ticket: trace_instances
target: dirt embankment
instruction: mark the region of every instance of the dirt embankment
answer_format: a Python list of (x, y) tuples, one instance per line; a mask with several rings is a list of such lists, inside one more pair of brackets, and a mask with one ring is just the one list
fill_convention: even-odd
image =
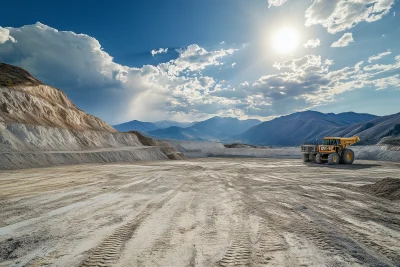
[(15, 169), (41, 167), (45, 167), (57, 165), (79, 164), (86, 163), (98, 163), (146, 161), (173, 159), (184, 159), (185, 156), (166, 143), (159, 142), (141, 135), (140, 133), (114, 133), (95, 131), (82, 131), (71, 129), (49, 127), (10, 123), (0, 123), (0, 169)]

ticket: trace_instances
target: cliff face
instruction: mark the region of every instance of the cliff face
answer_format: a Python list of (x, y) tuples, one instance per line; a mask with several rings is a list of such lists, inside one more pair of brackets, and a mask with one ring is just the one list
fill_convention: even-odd
[(57, 165), (91, 163), (129, 162), (175, 159), (185, 159), (184, 155), (168, 144), (144, 137), (139, 133), (119, 133), (112, 127), (95, 116), (90, 115), (79, 109), (72, 103), (62, 91), (44, 84), (22, 69), (14, 66), (0, 63), (0, 170), (4, 170), (52, 166)]
[(62, 91), (44, 84), (32, 76), (24, 69), (6, 64), (0, 62), (0, 122), (7, 122), (28, 124), (82, 130), (90, 130), (112, 132), (117, 131), (105, 122), (94, 116), (88, 114), (77, 108), (67, 97)]

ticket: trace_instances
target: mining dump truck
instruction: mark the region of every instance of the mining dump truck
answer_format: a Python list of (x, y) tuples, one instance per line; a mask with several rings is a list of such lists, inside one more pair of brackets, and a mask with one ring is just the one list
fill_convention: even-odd
[(340, 164), (352, 164), (354, 160), (354, 154), (353, 150), (349, 149), (348, 147), (355, 143), (359, 142), (360, 138), (357, 136), (347, 138), (333, 137), (327, 137), (323, 138), (323, 145), (301, 145), (301, 152), (303, 157), (303, 161), (306, 162), (312, 161), (318, 164), (327, 163), (331, 165)]

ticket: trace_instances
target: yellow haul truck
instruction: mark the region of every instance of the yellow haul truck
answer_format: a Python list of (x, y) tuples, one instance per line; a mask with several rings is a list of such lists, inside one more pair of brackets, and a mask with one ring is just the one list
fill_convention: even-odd
[(348, 147), (355, 143), (359, 142), (360, 138), (357, 136), (347, 138), (333, 137), (327, 137), (323, 138), (323, 145), (302, 145), (301, 150), (304, 162), (312, 161), (319, 164), (327, 162), (328, 164), (333, 165), (341, 163), (342, 164), (352, 164), (354, 160), (354, 154), (353, 150), (349, 149)]

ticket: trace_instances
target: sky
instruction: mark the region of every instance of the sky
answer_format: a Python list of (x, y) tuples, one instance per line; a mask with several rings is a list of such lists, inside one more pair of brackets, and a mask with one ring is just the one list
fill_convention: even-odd
[(45, 83), (60, 89), (80, 108), (112, 124), (116, 124), (132, 120), (153, 121), (167, 120), (184, 121), (196, 121), (215, 116), (230, 116), (242, 119), (253, 118), (264, 120), (304, 110), (339, 113), (351, 111), (379, 115), (389, 115), (400, 111), (400, 4), (398, 0), (175, 0), (76, 1), (8, 1), (1, 4), (0, 29), (0, 61), (22, 67)]

